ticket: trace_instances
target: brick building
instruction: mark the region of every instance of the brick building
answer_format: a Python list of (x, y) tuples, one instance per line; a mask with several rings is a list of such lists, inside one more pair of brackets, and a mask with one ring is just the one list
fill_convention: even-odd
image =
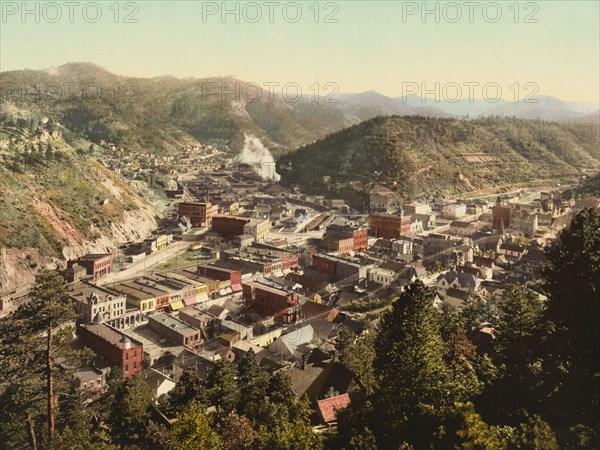
[(494, 230), (502, 230), (503, 227), (505, 230), (509, 228), (511, 224), (511, 215), (512, 209), (508, 206), (500, 205), (496, 205), (492, 207), (492, 226)]
[(206, 265), (197, 265), (197, 273), (202, 276), (222, 281), (230, 281), (232, 286), (236, 284), (241, 284), (242, 276), (240, 271), (208, 264)]
[(86, 254), (72, 261), (68, 261), (67, 265), (68, 269), (76, 265), (85, 268), (87, 275), (91, 275), (95, 279), (100, 278), (112, 272), (112, 254)]
[(410, 235), (411, 225), (411, 217), (409, 216), (386, 214), (372, 214), (369, 216), (370, 226), (370, 232), (372, 236), (388, 239), (396, 239), (402, 236)]
[(144, 352), (142, 343), (131, 338), (114, 328), (102, 322), (101, 318), (97, 317), (92, 324), (81, 324), (78, 329), (78, 335), (83, 344), (88, 347), (112, 365), (121, 368), (123, 375), (123, 379), (128, 379), (143, 370), (143, 364)]
[(178, 204), (178, 211), (179, 217), (187, 217), (193, 227), (210, 227), (211, 225), (213, 215), (216, 213), (216, 205), (212, 206), (210, 202), (203, 203), (195, 202), (182, 202)]
[(222, 215), (218, 215), (212, 218), (212, 230), (227, 239), (232, 239), (237, 236), (245, 234), (245, 226), (251, 222), (251, 218), (236, 216)]
[(164, 313), (159, 313), (148, 317), (148, 321), (150, 328), (157, 332), (157, 333), (178, 345), (181, 345), (193, 348), (201, 342), (201, 331), (190, 326), (186, 323), (174, 317)]
[(295, 321), (297, 316), (297, 308), (299, 299), (299, 295), (294, 292), (290, 292), (279, 289), (256, 282), (248, 282), (243, 284), (243, 296), (250, 310), (255, 310), (261, 314), (275, 319), (284, 323), (291, 323)]

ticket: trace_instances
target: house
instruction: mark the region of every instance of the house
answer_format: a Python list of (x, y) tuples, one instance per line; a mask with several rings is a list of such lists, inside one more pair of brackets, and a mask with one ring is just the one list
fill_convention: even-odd
[(212, 222), (212, 218), (218, 210), (218, 206), (207, 202), (207, 203), (180, 202), (178, 205), (178, 214), (180, 218), (185, 217), (188, 219), (193, 227), (210, 227)]
[(292, 323), (296, 317), (296, 308), (298, 304), (299, 296), (296, 292), (280, 289), (260, 283), (251, 281), (243, 284), (243, 297), (247, 304), (248, 308), (268, 317), (272, 317), (276, 320), (285, 323)]
[(308, 320), (313, 319), (318, 317), (328, 322), (333, 323), (339, 313), (338, 309), (322, 304), (311, 301), (306, 301), (300, 308), (300, 318), (304, 320)]
[(281, 357), (282, 359), (299, 358), (302, 354), (298, 351), (299, 347), (311, 343), (314, 338), (314, 328), (309, 324), (296, 328), (293, 332), (283, 335), (274, 341), (269, 347), (269, 351)]
[(317, 400), (317, 404), (319, 413), (321, 417), (323, 423), (328, 424), (336, 422), (337, 411), (344, 409), (348, 406), (350, 402), (350, 398), (347, 393), (327, 398), (321, 400)]
[(394, 200), (395, 195), (392, 191), (386, 190), (378, 190), (370, 193), (370, 212), (377, 213), (386, 213), (391, 212), (394, 208), (395, 203)]
[(504, 256), (511, 260), (520, 260), (525, 254), (528, 248), (524, 245), (517, 244), (508, 242), (504, 242), (501, 240), (498, 244), (497, 251), (498, 255)]
[(474, 291), (478, 289), (479, 285), (479, 281), (472, 273), (464, 273), (451, 270), (439, 275), (436, 280), (436, 286), (441, 289), (446, 290), (451, 288), (466, 291)]
[(355, 374), (341, 363), (333, 359), (322, 361), (318, 361), (311, 364), (305, 363), (300, 363), (299, 367), (293, 367), (284, 371), (289, 375), (294, 389), (299, 396), (306, 395), (309, 401), (316, 406), (317, 400), (325, 398), (332, 390), (341, 395), (346, 394), (350, 391), (355, 384)]
[(442, 218), (452, 220), (456, 220), (466, 215), (467, 207), (465, 204), (459, 203), (449, 204), (442, 206), (441, 213)]
[(174, 380), (170, 377), (168, 375), (164, 374), (153, 368), (147, 368), (143, 373), (144, 380), (152, 393), (154, 400), (158, 399), (161, 395), (166, 394), (174, 388), (176, 384)]
[(369, 223), (370, 235), (387, 239), (397, 239), (403, 236), (409, 235), (411, 231), (411, 217), (400, 214), (371, 214), (369, 217)]

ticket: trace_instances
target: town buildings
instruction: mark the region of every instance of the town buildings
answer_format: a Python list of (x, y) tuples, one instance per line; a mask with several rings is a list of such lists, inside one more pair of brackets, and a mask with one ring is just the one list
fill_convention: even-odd
[(124, 333), (102, 322), (101, 317), (97, 316), (92, 323), (86, 324), (81, 324), (78, 329), (78, 337), (84, 345), (90, 348), (110, 364), (120, 368), (123, 375), (123, 379), (128, 379), (143, 370), (144, 352), (142, 343), (129, 337)]
[(372, 236), (390, 239), (395, 239), (404, 236), (410, 235), (411, 225), (411, 217), (399, 214), (371, 214), (369, 217), (370, 227), (369, 225), (370, 233)]
[(213, 205), (209, 202), (202, 203), (198, 202), (180, 202), (178, 205), (178, 211), (179, 217), (186, 217), (190, 222), (193, 227), (200, 227), (202, 228), (211, 226), (213, 216), (217, 213), (218, 209), (217, 205)]

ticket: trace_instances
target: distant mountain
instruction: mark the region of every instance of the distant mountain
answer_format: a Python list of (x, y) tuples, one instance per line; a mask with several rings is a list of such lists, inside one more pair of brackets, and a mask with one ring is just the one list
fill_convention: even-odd
[(70, 130), (98, 143), (102, 140), (124, 147), (128, 150), (156, 153), (175, 152), (186, 142), (196, 140), (203, 143), (228, 145), (234, 153), (242, 150), (246, 135), (256, 136), (276, 157), (334, 132), (377, 116), (397, 116), (452, 117), (495, 115), (547, 120), (578, 120), (592, 112), (589, 105), (574, 104), (542, 96), (539, 104), (468, 102), (449, 103), (411, 97), (407, 99), (391, 98), (373, 91), (351, 94), (336, 94), (334, 104), (322, 98), (317, 102), (307, 95), (296, 102), (285, 101), (279, 94), (272, 95), (245, 82), (231, 77), (178, 79), (171, 76), (151, 78), (136, 78), (116, 75), (92, 63), (70, 63), (47, 70), (26, 70), (2, 72), (2, 100), (0, 114), (17, 118), (21, 113), (50, 117)]
[(377, 116), (385, 116), (396, 115), (400, 116), (413, 115), (419, 115), (427, 117), (449, 117), (453, 116), (439, 107), (423, 104), (402, 102), (398, 99), (388, 97), (374, 91), (369, 91), (364, 93), (354, 94), (342, 94), (338, 95), (340, 106), (346, 115), (351, 119), (355, 118), (361, 121), (367, 120)]
[(405, 198), (428, 197), (502, 187), (513, 188), (515, 184), (564, 178), (577, 178), (582, 170), (589, 170), (600, 165), (600, 141), (597, 124), (563, 124), (496, 117), (466, 121), (454, 119), (426, 118), (414, 116), (402, 117), (395, 116), (374, 118), (331, 135), (326, 138), (280, 158), (277, 163), (284, 184), (299, 184), (306, 192), (341, 196), (357, 208), (362, 208), (369, 191), (378, 185), (386, 186)]
[(566, 102), (553, 97), (545, 96), (536, 96), (528, 100), (522, 99), (518, 102), (512, 102), (503, 100), (493, 103), (483, 100), (474, 100), (465, 99), (454, 102), (443, 100), (436, 101), (436, 99), (429, 97), (408, 96), (405, 98), (399, 97), (395, 99), (407, 105), (415, 107), (422, 106), (428, 106), (435, 107), (457, 118), (467, 117), (474, 118), (490, 116), (513, 117), (525, 119), (561, 122), (584, 120), (592, 120), (600, 115), (600, 108), (598, 104), (588, 103)]

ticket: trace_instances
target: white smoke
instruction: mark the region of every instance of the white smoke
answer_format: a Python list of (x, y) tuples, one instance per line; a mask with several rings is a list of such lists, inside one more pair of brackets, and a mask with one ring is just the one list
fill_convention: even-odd
[(244, 134), (245, 139), (243, 149), (241, 153), (237, 158), (239, 162), (249, 164), (254, 166), (258, 174), (264, 179), (270, 179), (276, 181), (280, 181), (280, 176), (276, 171), (275, 161), (269, 150), (261, 142), (258, 138), (252, 135)]

